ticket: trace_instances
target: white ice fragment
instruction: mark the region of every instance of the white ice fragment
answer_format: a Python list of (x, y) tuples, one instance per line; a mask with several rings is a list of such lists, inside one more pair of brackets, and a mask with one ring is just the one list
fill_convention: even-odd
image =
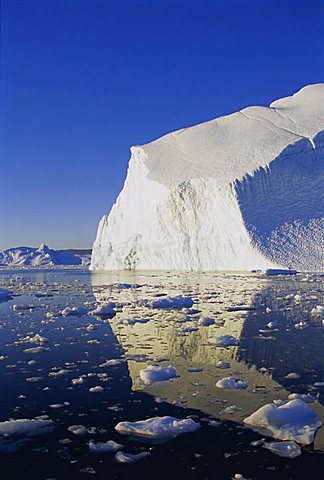
[(120, 450), (120, 449), (124, 447), (123, 445), (119, 444), (112, 440), (110, 440), (106, 442), (101, 442), (95, 443), (92, 441), (89, 442), (89, 449), (91, 453), (99, 454), (103, 454), (107, 452)]
[(97, 316), (110, 317), (110, 318), (115, 316), (116, 315), (116, 311), (114, 310), (115, 304), (108, 302), (109, 303), (104, 303), (97, 306), (91, 313), (93, 315)]
[(80, 316), (85, 315), (88, 313), (88, 309), (83, 306), (79, 306), (77, 307), (67, 307), (63, 310), (61, 312), (62, 315), (65, 316)]
[(141, 380), (146, 384), (144, 385), (149, 385), (155, 382), (164, 381), (169, 380), (176, 377), (176, 369), (170, 365), (166, 367), (153, 365), (150, 365), (144, 369), (140, 369), (140, 376)]
[(0, 422), (0, 436), (4, 436), (7, 437), (15, 435), (29, 437), (41, 435), (50, 432), (54, 428), (54, 424), (52, 420), (34, 419), (14, 419), (16, 420), (11, 420)]
[(213, 338), (212, 337), (209, 341), (214, 344), (218, 347), (222, 347), (226, 348), (230, 346), (235, 346), (239, 345), (240, 341), (236, 338), (230, 335), (223, 335), (221, 336), (217, 336)]
[(192, 432), (200, 428), (200, 425), (190, 418), (184, 419), (180, 419), (169, 416), (162, 417), (154, 417), (146, 420), (134, 422), (127, 422), (127, 421), (118, 423), (115, 428), (117, 432), (122, 434), (156, 438), (171, 438), (184, 433)]
[(92, 393), (100, 393), (104, 391), (104, 388), (101, 386), (97, 386), (89, 388), (89, 392)]
[(216, 382), (216, 387), (223, 389), (238, 390), (246, 389), (248, 387), (247, 383), (238, 378), (234, 377), (226, 377)]
[(198, 325), (205, 326), (209, 326), (215, 324), (215, 320), (213, 318), (207, 317), (203, 317), (201, 318), (200, 318), (198, 323), (200, 324)]
[(149, 306), (156, 309), (174, 309), (191, 308), (193, 304), (193, 300), (190, 298), (179, 296), (175, 296), (177, 297), (169, 298), (165, 298), (161, 299), (151, 302), (148, 303)]
[(291, 379), (289, 380), (299, 379), (300, 377), (300, 375), (294, 372), (292, 372), (288, 374), (285, 377), (285, 379)]
[(244, 423), (256, 427), (262, 428), (269, 432), (274, 438), (282, 440), (293, 440), (302, 444), (309, 444), (313, 442), (316, 431), (321, 426), (321, 421), (310, 407), (300, 399), (296, 399), (278, 407), (273, 404), (268, 404), (262, 407), (248, 417), (244, 419)]
[(118, 451), (120, 452), (117, 452), (114, 458), (117, 463), (134, 463), (145, 458), (150, 455), (150, 452), (143, 451), (138, 454), (129, 454), (122, 452)]
[(216, 363), (216, 368), (220, 368), (225, 369), (230, 368), (230, 363), (225, 361), (224, 361), (221, 360)]
[(263, 446), (272, 452), (282, 457), (293, 458), (295, 458), (301, 455), (302, 451), (300, 446), (294, 441), (285, 441), (281, 442), (276, 442), (264, 443)]

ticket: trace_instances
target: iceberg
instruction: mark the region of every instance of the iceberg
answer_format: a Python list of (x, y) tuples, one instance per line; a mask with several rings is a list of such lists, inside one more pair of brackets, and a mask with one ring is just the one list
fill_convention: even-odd
[(70, 250), (56, 250), (50, 249), (45, 243), (36, 248), (30, 247), (17, 247), (8, 249), (0, 252), (0, 266), (7, 267), (37, 266), (41, 267), (59, 265), (86, 265), (86, 263), (81, 255), (76, 255)]
[(151, 270), (239, 270), (268, 269), (324, 271), (324, 191), (322, 187), (324, 178), (323, 146), (324, 142), (324, 84), (308, 85), (292, 96), (275, 101), (268, 107), (249, 107), (233, 114), (170, 133), (146, 145), (132, 147), (128, 171), (124, 186), (109, 214), (104, 216), (100, 222), (94, 244), (90, 270), (146, 269)]

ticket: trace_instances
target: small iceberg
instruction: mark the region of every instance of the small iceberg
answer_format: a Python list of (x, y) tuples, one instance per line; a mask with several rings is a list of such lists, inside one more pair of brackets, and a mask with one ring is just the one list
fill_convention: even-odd
[(160, 366), (150, 365), (144, 369), (140, 369), (140, 377), (142, 381), (143, 381), (145, 385), (150, 385), (155, 382), (164, 381), (169, 380), (176, 377), (176, 369), (170, 365), (166, 367)]
[(268, 404), (260, 408), (250, 416), (244, 419), (244, 423), (256, 427), (264, 429), (276, 439), (296, 441), (298, 443), (307, 445), (314, 441), (315, 433), (322, 423), (320, 419), (310, 407), (306, 403), (299, 399), (294, 399), (283, 405), (279, 406), (272, 404)]
[(226, 377), (216, 382), (216, 387), (223, 389), (236, 390), (240, 390), (248, 388), (248, 384), (240, 379), (235, 377)]
[(154, 417), (146, 420), (134, 422), (128, 422), (126, 421), (118, 423), (115, 428), (116, 431), (122, 434), (139, 436), (144, 437), (159, 439), (172, 438), (184, 433), (192, 432), (200, 428), (200, 425), (190, 418), (184, 419), (180, 419), (169, 416), (165, 416), (161, 417)]

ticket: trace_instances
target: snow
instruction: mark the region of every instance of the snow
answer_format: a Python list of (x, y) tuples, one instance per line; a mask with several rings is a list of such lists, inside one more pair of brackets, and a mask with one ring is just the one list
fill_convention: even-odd
[(250, 416), (244, 419), (244, 423), (256, 427), (263, 428), (276, 439), (285, 440), (291, 440), (303, 444), (309, 444), (313, 442), (316, 431), (321, 425), (321, 420), (317, 417), (315, 413), (306, 403), (299, 399), (294, 399), (280, 406), (272, 404), (268, 404), (260, 408)]
[(150, 365), (144, 369), (140, 369), (140, 376), (141, 380), (146, 384), (144, 385), (149, 385), (155, 382), (163, 381), (172, 379), (172, 378), (176, 377), (176, 369), (170, 365), (166, 367), (160, 366)]
[(17, 247), (8, 249), (0, 252), (0, 266), (22, 267), (23, 266), (38, 266), (69, 265), (81, 265), (83, 262), (80, 256), (74, 255), (70, 250), (56, 250), (50, 249), (45, 243), (36, 248), (30, 247)]
[(324, 84), (305, 86), (293, 96), (278, 100), (267, 107), (249, 107), (239, 112), (171, 133), (145, 145), (132, 147), (128, 171), (124, 187), (110, 213), (102, 218), (98, 227), (90, 268), (94, 270), (138, 269), (149, 270), (236, 270), (271, 269), (324, 270), (324, 254), (322, 246), (324, 242), (323, 181), (323, 116)]
[(128, 435), (145, 437), (156, 438), (156, 439), (171, 438), (184, 433), (192, 432), (200, 428), (200, 425), (190, 418), (186, 419), (180, 419), (169, 416), (165, 416), (163, 417), (155, 417), (140, 421), (134, 422), (121, 422), (117, 424), (115, 428), (117, 432)]

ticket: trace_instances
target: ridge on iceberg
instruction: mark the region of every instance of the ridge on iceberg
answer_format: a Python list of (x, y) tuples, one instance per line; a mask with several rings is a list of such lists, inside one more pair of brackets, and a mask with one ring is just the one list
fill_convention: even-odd
[(248, 107), (239, 112), (171, 133), (145, 145), (132, 147), (128, 171), (124, 186), (109, 215), (104, 216), (99, 225), (90, 266), (91, 270), (146, 269), (199, 270), (236, 270), (269, 269), (324, 270), (324, 191), (322, 187), (324, 179), (324, 83), (304, 87), (293, 96), (274, 101), (269, 107)]

